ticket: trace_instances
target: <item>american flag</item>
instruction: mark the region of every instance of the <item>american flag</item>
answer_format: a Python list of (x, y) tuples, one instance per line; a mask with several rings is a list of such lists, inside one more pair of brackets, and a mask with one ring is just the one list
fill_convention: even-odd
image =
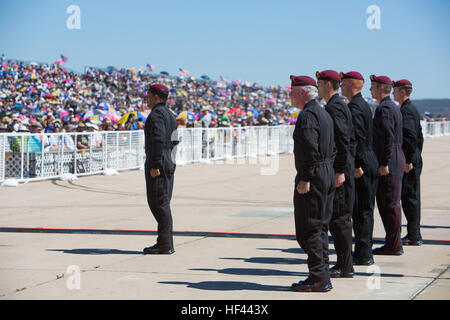
[(179, 76), (181, 76), (185, 77), (189, 76), (189, 71), (181, 68), (179, 68), (179, 74), (178, 72)]
[(62, 54), (60, 56), (62, 61), (65, 62), (69, 61), (68, 60), (68, 58)]
[(149, 72), (154, 72), (154, 66), (151, 64), (147, 64), (147, 70), (151, 71)]
[(222, 76), (220, 76), (220, 81), (224, 82), (228, 82), (228, 80)]

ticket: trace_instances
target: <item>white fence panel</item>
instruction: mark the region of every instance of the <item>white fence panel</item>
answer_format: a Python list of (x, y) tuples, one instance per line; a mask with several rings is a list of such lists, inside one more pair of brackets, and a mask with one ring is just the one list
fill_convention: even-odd
[[(0, 182), (10, 178), (16, 179), (20, 181), (50, 179), (59, 177), (65, 173), (72, 173), (76, 175), (88, 175), (102, 173), (105, 169), (128, 170), (142, 167), (145, 160), (145, 142), (144, 131), (115, 131), (72, 133), (37, 134), (19, 133), (0, 133)], [(181, 128), (177, 130), (179, 141), (176, 151), (176, 165), (198, 162), (207, 162), (216, 160), (273, 155), (283, 153), (293, 154), (293, 141), (292, 137), (295, 126), (291, 125), (271, 127), (205, 128)], [(437, 137), (450, 135), (450, 122), (429, 122), (421, 121), (424, 137)]]

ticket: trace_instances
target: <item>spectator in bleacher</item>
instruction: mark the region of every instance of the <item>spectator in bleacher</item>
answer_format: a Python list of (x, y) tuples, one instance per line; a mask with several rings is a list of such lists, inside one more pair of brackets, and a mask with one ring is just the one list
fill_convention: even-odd
[(138, 130), (138, 125), (136, 121), (135, 122), (135, 117), (133, 113), (132, 112), (129, 116), (125, 125), (125, 130)]
[(177, 120), (177, 127), (180, 128), (185, 128), (187, 127), (186, 122), (187, 122), (185, 118), (180, 118), (178, 119)]
[(102, 139), (101, 133), (98, 132), (98, 127), (97, 125), (90, 122), (89, 121), (86, 125), (87, 129), (88, 127), (88, 132), (90, 133), (88, 137), (89, 139), (89, 145), (93, 147), (91, 148), (99, 148), (101, 147)]
[(49, 133), (49, 135), (44, 135), (43, 139), (44, 143), (44, 150), (47, 151), (54, 150), (58, 150), (59, 146), (58, 139), (59, 138), (58, 136), (53, 134), (54, 132), (54, 127), (52, 126), (50, 126), (46, 128), (45, 133)]
[[(77, 148), (80, 149), (88, 149), (89, 147), (89, 140), (87, 135), (83, 134), (78, 134), (76, 137), (77, 144)], [(86, 127), (84, 123), (82, 122), (80, 122), (77, 127), (77, 131), (78, 133), (82, 133), (85, 132)]]
[(64, 150), (73, 151), (75, 150), (75, 144), (72, 135), (69, 134), (72, 133), (76, 132), (76, 126), (70, 124), (66, 126), (65, 133), (69, 133), (63, 135), (63, 140)]

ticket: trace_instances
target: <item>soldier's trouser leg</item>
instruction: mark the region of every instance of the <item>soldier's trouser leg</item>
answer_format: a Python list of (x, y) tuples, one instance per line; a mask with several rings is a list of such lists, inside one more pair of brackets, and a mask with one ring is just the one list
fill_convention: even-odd
[(170, 178), (166, 177), (162, 174), (155, 178), (151, 178), (149, 174), (146, 180), (147, 188), (147, 198), (150, 209), (158, 225), (158, 231), (157, 244), (160, 249), (167, 250), (173, 248), (173, 223), (170, 205), (170, 201), (173, 185), (173, 176)]
[[(329, 224), (329, 228), (331, 235), (332, 235), (337, 256), (337, 265), (341, 267), (344, 272), (350, 272), (353, 266), (351, 253), (352, 249), (352, 220), (353, 194), (354, 190), (353, 183), (353, 179), (348, 179), (342, 186), (336, 189), (333, 202), (333, 211), (331, 220)], [(327, 235), (327, 226), (324, 226), (324, 231)], [(328, 257), (326, 257), (326, 262), (328, 262)]]
[(401, 193), (402, 177), (401, 175), (389, 173), (388, 175), (379, 177), (379, 181), (376, 198), (379, 211), (386, 233), (385, 241), (385, 245), (387, 249), (391, 250), (400, 248), (402, 246), (401, 241), (401, 212), (400, 205)]
[(409, 173), (404, 175), (402, 183), (402, 206), (407, 222), (407, 238), (414, 241), (422, 240), (420, 229), (421, 206), (420, 193), (420, 177), (422, 169), (422, 164), (416, 168), (413, 168)]
[(296, 232), (296, 237), (300, 246), (308, 256), (307, 260), (310, 277), (313, 281), (321, 281), (329, 279), (329, 267), (324, 261), (324, 246), (328, 252), (328, 237), (326, 237), (326, 244), (323, 243), (323, 224), (328, 221), (331, 214), (334, 191), (330, 182), (334, 183), (333, 170), (331, 165), (322, 169), (321, 177), (312, 178), (310, 182), (310, 191), (306, 194), (301, 195), (297, 191), (295, 185), (294, 196), (294, 212)]
[(363, 166), (364, 175), (355, 180), (355, 202), (353, 214), (353, 225), (355, 237), (355, 245), (354, 258), (365, 259), (369, 259), (373, 257), (372, 252), (373, 241), (374, 215), (375, 198), (377, 190), (378, 180), (378, 165), (376, 160), (368, 159), (368, 166)]

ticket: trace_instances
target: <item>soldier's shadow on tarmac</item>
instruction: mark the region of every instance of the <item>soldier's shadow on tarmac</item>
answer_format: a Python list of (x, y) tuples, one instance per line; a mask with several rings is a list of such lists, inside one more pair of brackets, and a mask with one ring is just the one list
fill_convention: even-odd
[[(267, 250), (280, 251), (284, 253), (288, 253), (303, 254), (307, 254), (299, 247), (297, 248), (282, 248), (284, 249), (278, 248), (256, 248), (259, 250)], [(329, 255), (337, 254), (336, 253), (336, 251), (330, 247), (329, 250)], [(330, 246), (332, 246), (331, 244)]]
[(168, 284), (185, 285), (189, 288), (204, 290), (231, 291), (240, 290), (270, 291), (290, 291), (290, 283), (288, 286), (284, 286), (264, 285), (256, 283), (249, 282), (233, 281), (204, 281), (196, 283), (185, 282), (179, 281), (162, 281), (157, 283)]
[(289, 265), (296, 264), (306, 264), (307, 260), (306, 259), (296, 258), (292, 258), (270, 257), (250, 257), (246, 258), (228, 257), (224, 257), (219, 259), (230, 260), (241, 260), (245, 262), (251, 263), (266, 264), (285, 264)]
[[(309, 272), (298, 272), (270, 269), (265, 269), (243, 268), (231, 268), (219, 269), (197, 268), (189, 269), (189, 270), (196, 271), (214, 271), (223, 274), (236, 275), (259, 276), (286, 276), (301, 277), (305, 277), (305, 278), (309, 276)], [(362, 276), (365, 277), (369, 277), (374, 276), (374, 273), (358, 272), (354, 272), (355, 276), (358, 277)], [(396, 274), (382, 273), (378, 276), (383, 277), (404, 277), (404, 274)]]
[(125, 255), (137, 254), (141, 255), (144, 253), (141, 251), (130, 251), (114, 249), (108, 249), (88, 248), (82, 248), (78, 249), (47, 249), (47, 251), (53, 251), (66, 253), (73, 254), (94, 255), (116, 254), (127, 254)]
[(309, 273), (307, 272), (296, 272), (279, 270), (271, 269), (265, 269), (243, 268), (231, 268), (219, 269), (197, 268), (189, 269), (189, 270), (198, 271), (214, 271), (222, 274), (235, 275), (261, 276), (287, 276), (304, 277), (308, 277)]
[[(245, 262), (264, 263), (299, 264), (307, 263), (307, 260), (303, 259), (295, 258), (296, 259), (290, 258), (270, 258), (261, 257), (257, 258), (221, 258), (226, 259), (244, 260)], [(287, 253), (306, 254), (301, 248), (256, 248), (259, 250), (270, 250), (279, 251)], [(404, 274), (396, 274), (380, 273), (380, 277), (404, 277)], [(375, 275), (372, 273), (354, 272), (355, 276), (365, 276), (369, 277)], [(336, 251), (329, 247), (329, 255), (335, 255)], [(330, 259), (329, 263), (330, 267), (334, 265), (337, 261), (331, 261)], [(297, 275), (295, 272), (291, 275)], [(289, 273), (284, 275), (290, 275)]]

